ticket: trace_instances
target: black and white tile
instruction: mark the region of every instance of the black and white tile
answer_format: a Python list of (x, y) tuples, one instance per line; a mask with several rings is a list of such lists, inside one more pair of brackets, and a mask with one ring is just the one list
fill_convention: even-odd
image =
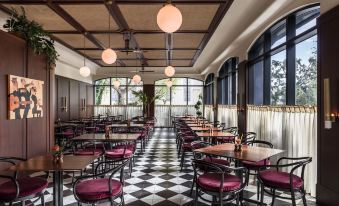
[[(171, 129), (165, 128), (159, 128), (154, 131), (151, 139), (148, 143), (146, 150), (143, 154), (136, 157), (135, 165), (133, 169), (132, 177), (126, 177), (124, 190), (125, 194), (125, 202), (127, 206), (150, 206), (148, 205), (175, 206), (182, 205), (186, 206), (193, 205), (194, 192), (192, 198), (190, 195), (190, 189), (193, 177), (193, 171), (190, 162), (190, 157), (186, 158), (185, 165), (185, 169), (180, 170), (175, 140), (175, 134)], [(64, 205), (77, 205), (76, 201), (73, 195), (72, 188), (72, 178), (71, 174), (64, 174)], [(256, 200), (257, 197), (256, 192), (257, 190), (255, 184), (250, 184), (244, 193), (245, 197)], [(53, 205), (52, 200), (52, 186), (51, 184), (45, 193), (46, 205)], [(290, 201), (277, 199), (274, 205), (279, 206), (291, 205)], [(308, 206), (316, 206), (314, 198), (308, 196)], [(201, 206), (210, 205), (210, 204), (202, 201), (198, 203)], [(266, 195), (265, 202), (271, 203), (271, 198)], [(255, 205), (244, 202), (244, 205)], [(107, 202), (98, 205), (109, 205)], [(40, 205), (38, 201), (33, 205)], [(297, 203), (302, 205), (302, 201)], [(41, 175), (41, 173), (37, 173), (36, 175)]]

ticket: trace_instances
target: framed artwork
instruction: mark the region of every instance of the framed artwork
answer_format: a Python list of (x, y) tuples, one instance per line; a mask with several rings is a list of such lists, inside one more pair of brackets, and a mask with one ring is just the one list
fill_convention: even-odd
[(16, 76), (12, 75), (8, 75), (8, 96), (9, 100), (8, 107), (8, 113), (9, 119), (16, 119), (37, 118), (43, 116), (43, 88), (44, 82), (39, 80), (35, 80), (23, 77)]

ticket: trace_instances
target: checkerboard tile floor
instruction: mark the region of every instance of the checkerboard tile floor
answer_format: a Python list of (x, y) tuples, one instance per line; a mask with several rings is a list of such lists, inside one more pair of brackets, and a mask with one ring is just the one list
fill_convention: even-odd
[[(192, 183), (193, 171), (190, 162), (190, 156), (185, 160), (185, 169), (180, 170), (175, 140), (175, 134), (171, 129), (165, 128), (156, 128), (151, 139), (148, 143), (146, 150), (142, 155), (137, 156), (133, 170), (132, 177), (126, 177), (124, 190), (125, 194), (125, 202), (127, 206), (147, 206), (151, 205), (160, 206), (175, 206), (179, 205), (188, 206), (193, 205), (194, 192), (192, 198), (190, 195), (190, 188)], [(72, 178), (71, 174), (64, 174), (64, 205), (72, 206), (77, 204), (72, 191)], [(244, 197), (256, 200), (256, 187), (253, 182), (246, 189), (244, 193)], [(51, 183), (45, 193), (46, 205), (53, 205), (52, 198), (52, 193), (53, 189)], [(276, 206), (284, 206), (291, 205), (290, 201), (277, 199), (275, 203)], [(314, 198), (307, 197), (309, 206), (316, 206)], [(39, 201), (32, 203), (27, 201), (25, 205), (40, 205)], [(211, 205), (206, 202), (199, 202), (199, 206)], [(267, 196), (264, 201), (270, 204), (271, 198)], [(103, 203), (97, 205), (109, 205), (109, 203)], [(244, 205), (255, 205), (248, 203), (244, 202)], [(42, 175), (44, 173), (38, 173), (34, 176)], [(297, 205), (303, 205), (300, 200)]]

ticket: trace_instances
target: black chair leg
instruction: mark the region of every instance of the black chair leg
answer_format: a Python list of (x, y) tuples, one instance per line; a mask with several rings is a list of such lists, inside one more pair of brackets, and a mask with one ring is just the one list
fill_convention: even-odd
[(307, 206), (306, 195), (306, 194), (305, 190), (302, 190), (303, 195), (302, 196), (303, 205), (306, 206)]
[(291, 196), (292, 202), (292, 206), (296, 206), (295, 194), (294, 190), (291, 190)]
[(198, 206), (198, 198), (199, 196), (198, 187), (196, 184), (196, 193), (194, 202), (194, 206)]
[(273, 189), (272, 194), (272, 201), (271, 206), (275, 205), (274, 204), (275, 198), (275, 189)]
[(195, 179), (196, 181), (196, 176), (194, 175), (193, 179), (190, 193), (190, 198), (192, 196), (194, 185)]
[(260, 183), (261, 182), (257, 181), (257, 200), (259, 200), (260, 192)]
[(44, 195), (43, 193), (41, 196), (41, 206), (45, 206), (45, 202)]
[(181, 170), (179, 171), (182, 171), (184, 165), (185, 155), (185, 151), (183, 151), (181, 155), (181, 161), (180, 166), (181, 164)]
[(264, 206), (263, 202), (264, 204), (264, 185), (261, 185), (261, 195), (260, 202), (260, 206)]

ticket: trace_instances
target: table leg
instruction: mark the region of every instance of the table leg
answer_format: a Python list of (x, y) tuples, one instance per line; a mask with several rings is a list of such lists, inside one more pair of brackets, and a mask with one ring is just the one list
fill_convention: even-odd
[(63, 172), (61, 171), (54, 171), (53, 178), (53, 185), (54, 183), (53, 192), (53, 205), (59, 206), (63, 206)]

